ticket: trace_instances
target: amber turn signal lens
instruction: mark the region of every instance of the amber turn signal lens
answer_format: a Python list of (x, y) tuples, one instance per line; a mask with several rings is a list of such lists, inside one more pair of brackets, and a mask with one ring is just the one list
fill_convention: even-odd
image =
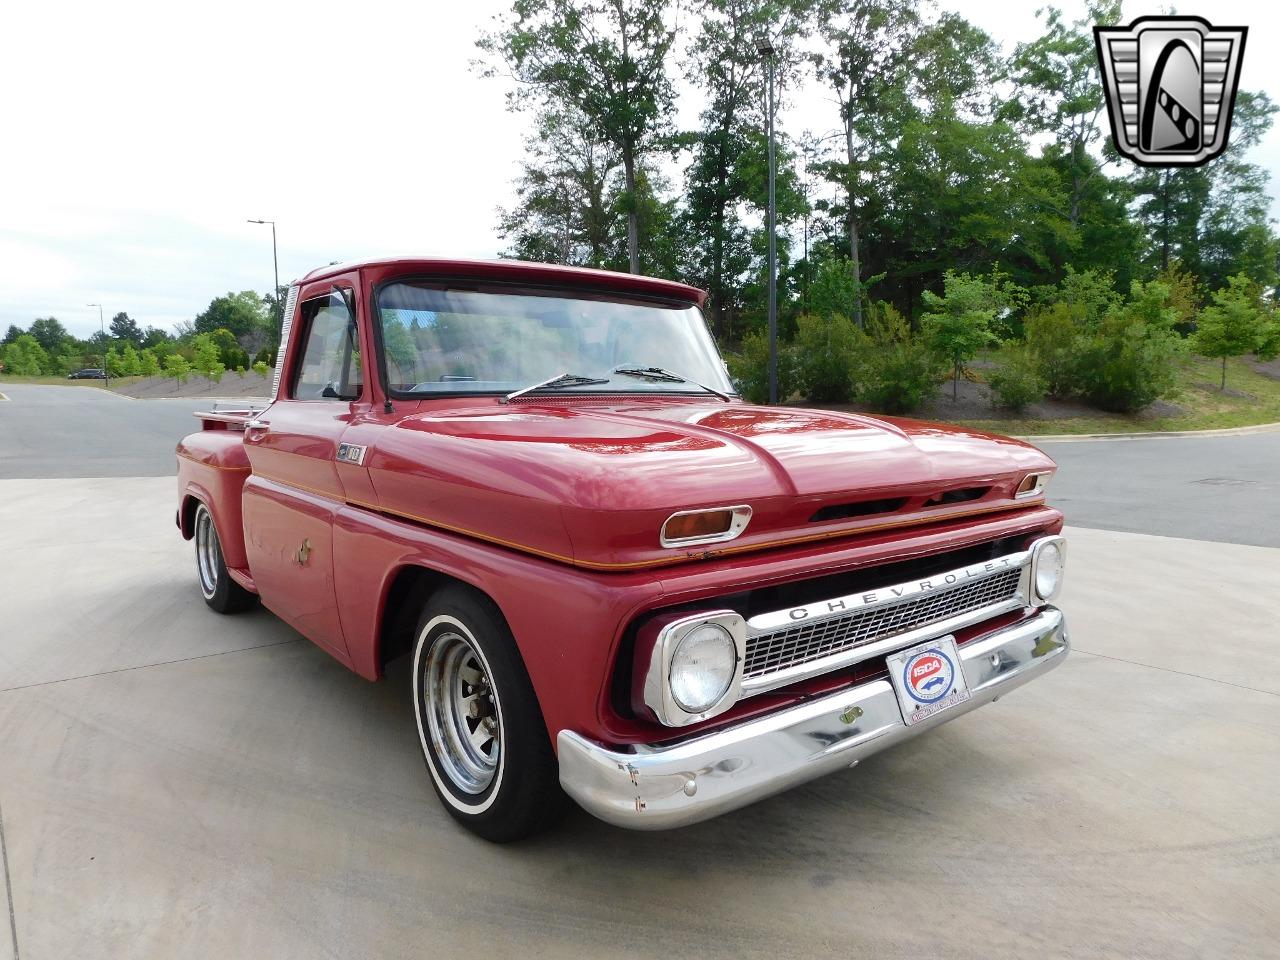
[(1023, 478), (1017, 489), (1016, 494), (1017, 497), (1028, 497), (1041, 493), (1048, 479), (1049, 474), (1041, 473), (1029, 474)]
[(699, 513), (685, 514), (672, 517), (667, 523), (664, 530), (664, 537), (668, 540), (681, 540), (714, 536), (728, 532), (733, 522), (733, 510), (717, 510)]

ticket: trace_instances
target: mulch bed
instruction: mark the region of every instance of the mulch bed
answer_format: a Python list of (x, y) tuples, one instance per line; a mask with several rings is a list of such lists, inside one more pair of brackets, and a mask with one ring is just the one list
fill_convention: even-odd
[[(947, 421), (1009, 421), (1082, 419), (1128, 421), (1135, 417), (1140, 420), (1175, 417), (1186, 412), (1178, 405), (1164, 401), (1157, 401), (1131, 417), (1125, 415), (1107, 412), (1078, 402), (1058, 400), (1049, 398), (1018, 411), (996, 406), (990, 398), (990, 388), (984, 384), (963, 378), (958, 384), (957, 399), (952, 400), (952, 382), (948, 380), (938, 385), (936, 396), (919, 411), (910, 415), (919, 419)], [(834, 410), (865, 413), (872, 412), (868, 407), (856, 404), (831, 404), (826, 406)]]
[(180, 384), (171, 377), (154, 377), (114, 390), (119, 393), (137, 398), (198, 398), (202, 397), (219, 398), (265, 398), (270, 394), (271, 376), (263, 377), (250, 370), (243, 378), (232, 372), (225, 374), (219, 383), (213, 383), (202, 377), (195, 375), (190, 376), (185, 384)]

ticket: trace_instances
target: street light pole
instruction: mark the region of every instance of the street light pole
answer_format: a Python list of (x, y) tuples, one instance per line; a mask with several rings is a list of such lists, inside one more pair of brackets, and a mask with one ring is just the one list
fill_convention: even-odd
[(778, 403), (777, 362), (777, 279), (775, 165), (774, 100), (774, 48), (771, 41), (765, 37), (757, 44), (757, 51), (765, 58), (767, 74), (768, 203), (767, 218), (768, 244), (768, 277), (769, 389), (769, 404)]
[(100, 316), (100, 332), (103, 336), (104, 348), (104, 354), (102, 358), (103, 365), (104, 379), (109, 388), (109, 371), (107, 367), (105, 352), (105, 328), (103, 314), (103, 306), (99, 303), (86, 304), (91, 307), (98, 307)]
[(251, 219), (246, 222), (262, 225), (262, 224), (271, 224), (272, 231), (274, 288), (272, 297), (275, 308), (277, 323), (277, 337), (279, 342), (282, 334), (282, 306), (279, 301), (279, 283), (276, 229), (276, 222), (272, 220)]

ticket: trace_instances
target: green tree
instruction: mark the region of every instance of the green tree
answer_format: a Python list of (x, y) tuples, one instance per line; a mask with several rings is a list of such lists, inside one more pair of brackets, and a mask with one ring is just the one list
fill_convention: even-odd
[(0, 342), (0, 346), (5, 346), (16, 341), (19, 337), (23, 335), (24, 331), (15, 324), (10, 324), (4, 337)]
[(55, 317), (37, 318), (31, 325), (28, 332), (40, 345), (45, 352), (50, 355), (56, 355), (61, 352), (64, 345), (71, 338), (67, 330)]
[(123, 359), (120, 353), (113, 344), (106, 352), (104, 359), (103, 365), (108, 376), (112, 378), (118, 378), (125, 375), (124, 368)]
[[(676, 36), (667, 21), (673, 6), (668, 0), (515, 0), (510, 15), (499, 19), (497, 29), (481, 37), (478, 46), (507, 70), (518, 84), (509, 101), (513, 108), (550, 106), (572, 109), (597, 131), (598, 139), (616, 151), (624, 172), (629, 270), (634, 273), (640, 269), (638, 208), (636, 202), (637, 174), (646, 156), (663, 146), (674, 102), (674, 89), (667, 72), (667, 60)], [(497, 72), (492, 64), (486, 73)]]
[(1245, 159), (1271, 128), (1278, 107), (1264, 94), (1242, 90), (1237, 96), (1232, 123), (1230, 149), (1214, 162), (1200, 167), (1140, 168), (1129, 180), (1136, 199), (1135, 214), (1146, 235), (1146, 263), (1151, 270), (1167, 270), (1174, 260), (1180, 261), (1207, 290), (1226, 286), (1229, 277), (1243, 270), (1257, 282), (1267, 286), (1275, 285), (1280, 247), (1269, 223), (1269, 176), (1263, 168)]
[(139, 355), (140, 374), (149, 378), (153, 377), (160, 372), (161, 366), (157, 356), (154, 350), (150, 348), (143, 348)]
[(169, 332), (154, 326), (148, 326), (145, 331), (140, 345), (145, 348), (155, 348), (161, 344), (171, 342), (172, 338)]
[(1210, 305), (1201, 312), (1193, 341), (1193, 348), (1204, 357), (1221, 358), (1221, 390), (1226, 391), (1227, 358), (1258, 352), (1268, 359), (1276, 352), (1272, 344), (1276, 341), (1274, 311), (1263, 304), (1259, 285), (1242, 272), (1229, 279), (1228, 285), (1212, 294)]
[[(719, 338), (734, 337), (734, 318), (744, 312), (747, 281), (761, 271), (759, 222), (767, 204), (767, 168), (765, 62), (756, 49), (762, 36), (772, 42), (777, 98), (782, 99), (801, 67), (797, 41), (807, 32), (814, 5), (804, 0), (697, 0), (693, 6), (698, 25), (685, 56), (687, 78), (705, 100), (697, 130), (690, 135), (691, 150), (680, 229), (689, 239), (689, 280), (709, 290), (707, 308), (714, 334)], [(804, 203), (790, 160), (790, 152), (783, 142), (777, 151), (777, 209), (780, 226), (801, 214)], [(786, 229), (778, 239), (785, 245)]]
[(921, 317), (921, 327), (926, 343), (953, 367), (953, 400), (958, 399), (958, 381), (965, 364), (996, 339), (991, 327), (1003, 303), (993, 284), (983, 278), (948, 271), (944, 279), (944, 294), (939, 296), (931, 291), (925, 291), (923, 297), (927, 312)]
[(1072, 228), (1078, 231), (1090, 182), (1104, 175), (1091, 150), (1106, 129), (1105, 102), (1098, 68), (1093, 26), (1117, 24), (1120, 16), (1120, 0), (1094, 0), (1087, 4), (1084, 18), (1068, 24), (1061, 10), (1050, 6), (1037, 11), (1044, 21), (1043, 33), (1036, 40), (1017, 45), (1009, 69), (1018, 93), (1001, 108), (1004, 116), (1023, 123), (1032, 134), (1049, 134), (1054, 138), (1068, 184), (1068, 219)]
[(527, 138), (516, 185), (516, 203), (509, 209), (499, 209), (499, 235), (511, 242), (508, 254), (519, 259), (601, 268), (606, 267), (620, 229), (625, 236), (625, 222), (617, 223), (611, 178), (619, 163), (615, 150), (596, 136), (593, 126), (577, 111), (571, 108), (540, 109), (533, 135)]
[(119, 312), (111, 320), (108, 328), (111, 336), (116, 339), (127, 341), (137, 347), (142, 345), (144, 336), (136, 321), (129, 317), (126, 312)]
[(248, 354), (241, 346), (234, 335), (225, 328), (219, 328), (207, 334), (218, 348), (219, 358), (226, 368), (231, 369), (240, 366), (247, 366), (249, 362)]
[(120, 368), (123, 376), (138, 376), (142, 373), (141, 362), (137, 351), (131, 342), (125, 342), (120, 355)]
[[(202, 333), (197, 335), (190, 341), (193, 355), (192, 367), (207, 378), (215, 382), (220, 379), (221, 373), (225, 368), (221, 361), (219, 348), (212, 335), (208, 333)], [(215, 369), (218, 375), (215, 379)]]
[[(863, 264), (861, 233), (865, 205), (875, 185), (867, 170), (874, 165), (884, 113), (902, 102), (906, 83), (906, 71), (920, 25), (916, 5), (908, 0), (840, 0), (819, 6), (817, 28), (824, 45), (814, 59), (818, 77), (836, 95), (843, 155), (824, 164), (826, 177), (843, 191), (844, 232), (854, 282), (861, 284)], [(857, 297), (853, 315), (857, 326), (863, 326), (861, 296)]]
[(181, 354), (173, 353), (165, 358), (164, 365), (164, 370), (167, 375), (174, 378), (179, 384), (184, 383), (189, 375), (191, 366)]
[(239, 293), (230, 293), (212, 300), (207, 308), (193, 320), (194, 333), (211, 333), (221, 328), (228, 330), (235, 338), (247, 338), (254, 335), (262, 336), (265, 331), (274, 331), (274, 321), (268, 313), (261, 297), (253, 291), (243, 291)]
[(36, 337), (29, 333), (20, 335), (3, 349), (3, 364), (5, 374), (23, 376), (38, 376), (46, 372), (50, 365), (49, 356)]
[(265, 361), (257, 360), (252, 365), (252, 370), (260, 376), (264, 378), (267, 377), (271, 369), (269, 365)]

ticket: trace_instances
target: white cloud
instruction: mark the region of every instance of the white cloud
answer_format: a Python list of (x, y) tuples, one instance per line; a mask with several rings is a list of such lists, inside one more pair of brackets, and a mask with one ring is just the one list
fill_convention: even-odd
[[(248, 217), (278, 220), (282, 281), (329, 261), (407, 251), (490, 258), (503, 246), (495, 232), (495, 207), (508, 203), (527, 119), (506, 112), (503, 81), (478, 77), (470, 67), (478, 34), (508, 3), (503, 0), (417, 4), (392, 2), (280, 4), (236, 0), (202, 7), (145, 0), (112, 3), (11, 4), (6, 11), (6, 50), (0, 66), (6, 138), (0, 166), (0, 326), (52, 313), (81, 336), (98, 329), (97, 311), (83, 304), (103, 301), (108, 316), (125, 309), (141, 323), (167, 326), (193, 316), (220, 292), (271, 286), (270, 228), (244, 223)], [(1280, 90), (1280, 68), (1266, 47), (1279, 16), (1267, 5), (1223, 1), (1204, 12), (1219, 23), (1244, 22), (1253, 28), (1242, 76), (1245, 88)], [(949, 3), (1007, 44), (1036, 35), (1034, 4)], [(820, 91), (800, 91), (783, 121), (789, 130), (823, 129), (830, 109)], [(1257, 158), (1280, 171), (1280, 133), (1273, 133)], [(1126, 5), (1126, 16), (1157, 11)]]

